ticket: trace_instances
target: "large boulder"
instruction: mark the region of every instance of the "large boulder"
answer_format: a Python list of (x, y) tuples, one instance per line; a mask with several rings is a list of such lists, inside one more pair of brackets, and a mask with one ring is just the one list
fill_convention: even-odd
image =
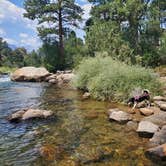
[(45, 110), (33, 109), (26, 109), (28, 110), (24, 110), (18, 111), (14, 113), (10, 116), (8, 118), (9, 121), (12, 122), (17, 122), (22, 120), (26, 120), (36, 118), (47, 118), (53, 115), (53, 113), (54, 112)]
[(159, 112), (159, 113), (146, 117), (145, 117), (141, 120), (151, 122), (155, 124), (160, 126), (161, 127), (166, 124), (166, 112), (162, 111)]
[(112, 121), (116, 121), (120, 123), (125, 123), (131, 120), (132, 120), (132, 116), (128, 113), (120, 110), (118, 109), (110, 109), (109, 112), (109, 119)]
[(151, 138), (155, 132), (159, 130), (159, 126), (156, 125), (151, 122), (145, 121), (141, 121), (138, 126), (137, 133), (138, 131), (139, 136), (144, 137), (146, 137)]
[(147, 155), (145, 156), (149, 156), (147, 157), (157, 160), (155, 161), (164, 160), (165, 162), (166, 158), (166, 144), (162, 144), (162, 145), (152, 148), (148, 149), (145, 154)]
[(166, 125), (162, 127), (162, 129), (156, 132), (155, 133), (153, 136), (150, 140), (150, 141), (149, 145), (152, 146), (157, 146), (163, 144), (165, 144), (166, 142)]
[(44, 81), (46, 77), (50, 75), (50, 74), (45, 68), (41, 67), (42, 68), (30, 67), (24, 67), (22, 68), (21, 68), (17, 70), (13, 73), (12, 72), (11, 79), (13, 81), (30, 81), (37, 82)]

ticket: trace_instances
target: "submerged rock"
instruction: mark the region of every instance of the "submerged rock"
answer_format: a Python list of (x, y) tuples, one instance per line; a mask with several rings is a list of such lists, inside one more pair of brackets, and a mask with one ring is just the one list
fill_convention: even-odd
[(165, 161), (166, 159), (166, 144), (162, 144), (162, 145), (152, 148), (148, 149), (145, 154), (146, 154), (146, 156), (150, 157), (148, 158), (156, 159), (158, 162), (158, 159), (163, 160)]
[(139, 136), (144, 137), (148, 137), (148, 138), (152, 137), (155, 132), (159, 130), (159, 126), (156, 125), (151, 122), (145, 121), (141, 121), (138, 126), (137, 133), (138, 131)]
[(35, 118), (47, 118), (53, 115), (53, 113), (54, 112), (45, 110), (33, 109), (28, 109), (26, 110), (22, 110), (12, 114), (13, 115), (9, 116), (8, 120), (11, 122), (15, 122), (19, 121), (24, 120)]
[(109, 119), (115, 121), (116, 121), (120, 123), (125, 123), (131, 120), (132, 120), (132, 116), (128, 113), (120, 110), (118, 109), (110, 109), (109, 112)]
[(128, 121), (130, 122), (127, 122), (126, 126), (127, 124), (127, 131), (136, 131), (137, 127), (138, 127), (138, 123), (133, 121)]
[(46, 77), (50, 75), (50, 74), (45, 68), (41, 67), (42, 68), (30, 67), (24, 67), (22, 68), (21, 68), (17, 70), (13, 73), (12, 72), (11, 79), (13, 81), (35, 81), (37, 82), (44, 81)]
[(166, 125), (162, 127), (162, 129), (156, 132), (155, 133), (151, 139), (150, 138), (150, 142), (149, 145), (152, 146), (156, 146), (166, 143)]

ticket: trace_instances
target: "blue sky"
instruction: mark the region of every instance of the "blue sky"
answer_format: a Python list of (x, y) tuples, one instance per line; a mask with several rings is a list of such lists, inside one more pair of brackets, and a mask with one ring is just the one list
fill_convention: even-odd
[[(37, 49), (41, 45), (41, 41), (37, 35), (36, 27), (37, 25), (37, 21), (32, 21), (28, 19), (23, 17), (23, 13), (26, 11), (23, 8), (23, 6), (24, 0), (0, 0), (0, 37), (3, 37), (8, 43), (16, 46), (19, 47), (23, 46), (31, 50), (33, 49)], [(85, 21), (89, 16), (89, 12), (91, 8), (91, 4), (88, 3), (87, 0), (76, 0), (77, 3), (84, 9), (84, 13), (83, 18)], [(79, 29), (74, 29), (79, 37), (83, 38), (84, 34), (84, 31)]]

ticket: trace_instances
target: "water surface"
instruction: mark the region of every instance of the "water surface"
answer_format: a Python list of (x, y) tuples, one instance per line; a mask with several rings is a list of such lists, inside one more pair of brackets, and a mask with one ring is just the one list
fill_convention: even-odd
[[(109, 122), (107, 112), (109, 108), (117, 107), (116, 104), (105, 102), (100, 102), (92, 100), (82, 100), (80, 92), (70, 87), (65, 87), (61, 88), (43, 83), (18, 83), (9, 81), (8, 77), (0, 78), (0, 156), (0, 166), (46, 166), (77, 166), (81, 165), (94, 166), (152, 166), (157, 164), (153, 163), (144, 156), (144, 153), (148, 139), (139, 138), (136, 132), (129, 129), (124, 125)], [(10, 123), (5, 119), (12, 113), (23, 108), (40, 108), (54, 111), (55, 116), (47, 120), (41, 120), (37, 119), (19, 123)], [(118, 106), (124, 110), (129, 109), (119, 105)], [(135, 117), (139, 119), (141, 117), (137, 116)]]

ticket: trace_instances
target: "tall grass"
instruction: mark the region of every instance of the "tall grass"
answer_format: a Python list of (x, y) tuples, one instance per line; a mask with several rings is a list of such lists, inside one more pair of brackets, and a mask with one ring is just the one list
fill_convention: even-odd
[(159, 94), (161, 90), (161, 85), (158, 80), (156, 74), (154, 74), (151, 70), (147, 69), (137, 66), (131, 66), (124, 64), (124, 63), (113, 60), (109, 57), (98, 57), (100, 56), (93, 58), (89, 58), (85, 60), (82, 61), (82, 62), (78, 67), (76, 71), (76, 76), (74, 81), (74, 85), (78, 88), (86, 90), (88, 90), (95, 99), (104, 100), (124, 101), (125, 100), (129, 97), (132, 91), (136, 88), (149, 89), (152, 94), (155, 95)]

